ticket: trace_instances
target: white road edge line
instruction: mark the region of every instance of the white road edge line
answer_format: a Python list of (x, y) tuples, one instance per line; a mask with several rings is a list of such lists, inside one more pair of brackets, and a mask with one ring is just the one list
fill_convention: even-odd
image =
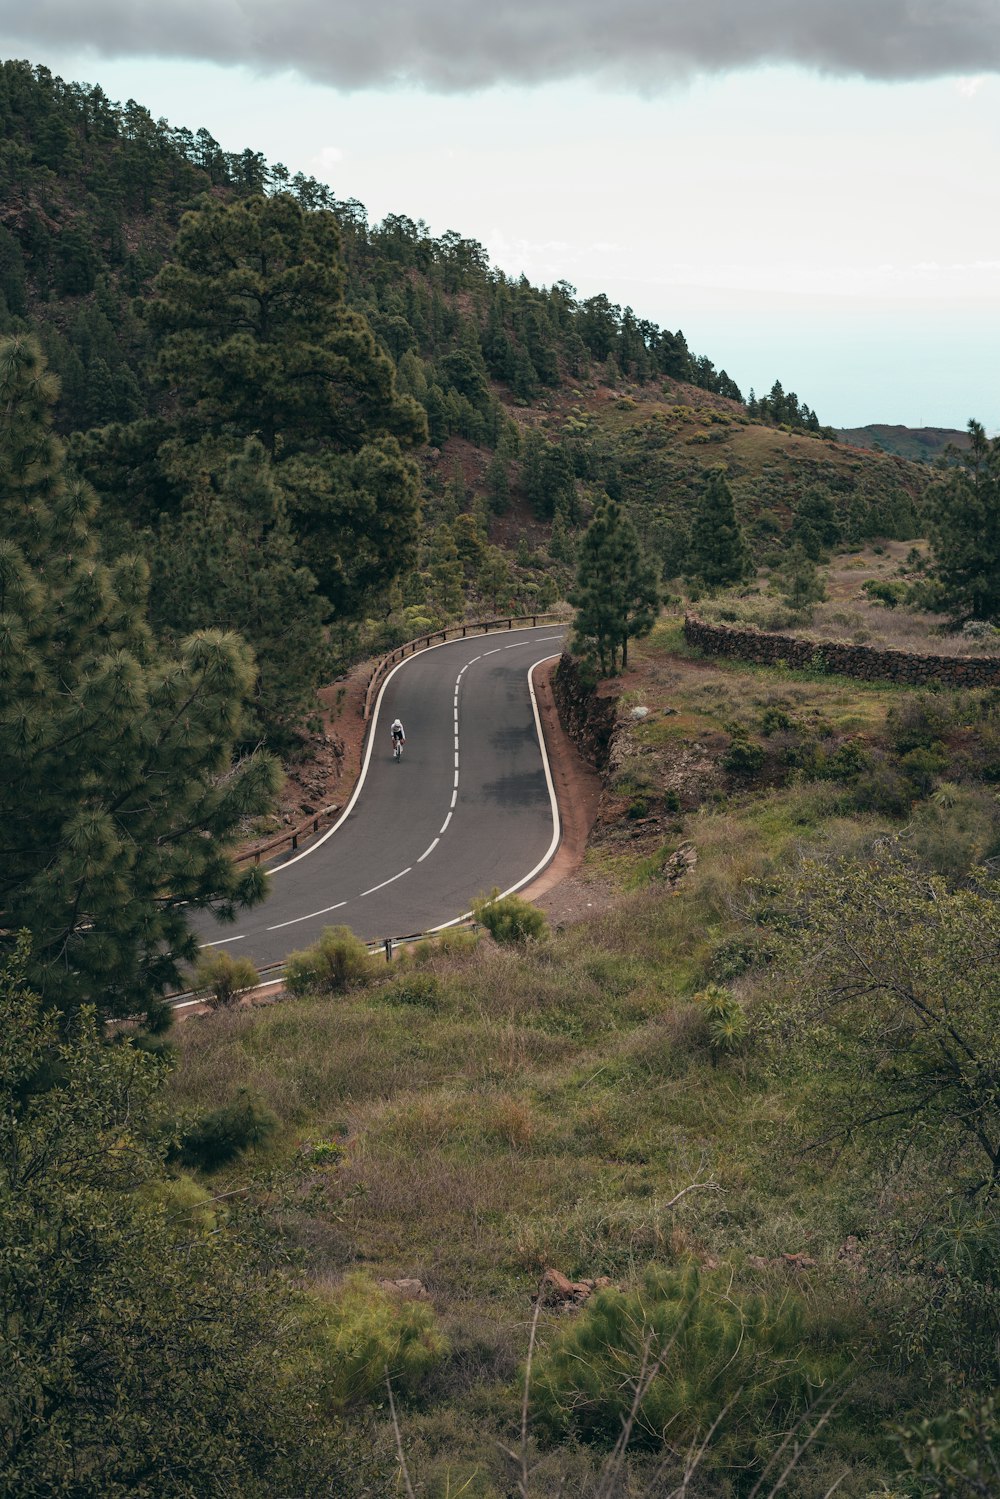
[(437, 837), (423, 854), (418, 858), (417, 863), (423, 862), (439, 843), (441, 837)]
[[(500, 894), (499, 899), (512, 894), (526, 885), (547, 866), (556, 852), (561, 836), (561, 828), (559, 812), (552, 775), (544, 738), (533, 678), (536, 667), (553, 658), (553, 653), (532, 664), (528, 671), (528, 686), (549, 796), (553, 822), (553, 835), (546, 853), (530, 872)], [(432, 932), (441, 931), (470, 918), (473, 912), (469, 911), (429, 929)]]
[[(311, 842), (310, 846), (268, 872), (273, 878), (300, 860), (309, 857), (339, 829), (351, 813), (363, 788), (376, 738), (377, 722), (385, 690), (395, 674), (405, 665), (436, 650), (462, 643), (463, 637), (457, 640), (441, 642), (415, 655), (403, 658), (387, 675), (380, 689), (373, 714), (360, 776), (348, 804), (339, 818), (326, 832)], [(483, 658), (482, 654), (473, 658), (463, 667), (463, 671)], [(540, 637), (540, 642), (562, 639), (561, 635)], [(545, 626), (525, 626), (523, 631), (534, 630)], [(521, 645), (529, 645), (533, 643), (530, 638), (522, 641)]]

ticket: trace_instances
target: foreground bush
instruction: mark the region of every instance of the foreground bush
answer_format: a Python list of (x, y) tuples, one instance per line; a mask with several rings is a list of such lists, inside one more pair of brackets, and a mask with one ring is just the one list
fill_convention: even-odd
[(548, 926), (544, 915), (537, 907), (515, 895), (501, 897), (495, 889), (489, 897), (481, 897), (473, 902), (473, 913), (475, 920), (487, 930), (496, 942), (503, 944), (523, 943), (529, 940), (540, 940), (548, 935)]
[(264, 1148), (277, 1129), (277, 1119), (268, 1109), (242, 1090), (233, 1102), (207, 1114), (193, 1124), (183, 1133), (178, 1153), (180, 1159), (185, 1165), (211, 1171), (219, 1168), (252, 1148)]
[(93, 1014), (83, 1011), (59, 1035), (57, 1014), (28, 991), (20, 956), (0, 974), (0, 1494), (105, 1499), (258, 1499), (267, 1496), (387, 1493), (362, 1442), (351, 1439), (301, 1396), (316, 1364), (302, 1331), (304, 1302), (283, 1277), (268, 1272), (258, 1236), (241, 1236), (231, 1220), (213, 1225), (207, 1196), (192, 1183), (169, 1181), (158, 1146), (163, 1065), (126, 1042), (110, 1046)]
[(208, 990), (207, 1002), (212, 1009), (231, 1007), (260, 984), (260, 975), (250, 959), (234, 957), (222, 949), (201, 955), (197, 965), (195, 975), (195, 985), (197, 990)]
[(531, 1384), (532, 1407), (537, 1425), (553, 1439), (577, 1438), (609, 1445), (618, 1441), (634, 1407), (633, 1443), (650, 1446), (666, 1442), (681, 1451), (710, 1437), (712, 1460), (744, 1468), (757, 1462), (760, 1442), (814, 1406), (827, 1384), (840, 1373), (844, 1360), (810, 1353), (802, 1300), (789, 1294), (776, 1305), (761, 1296), (736, 1297), (726, 1284), (716, 1290), (692, 1268), (676, 1271), (651, 1266), (639, 1291), (606, 1290), (595, 1295), (577, 1319), (537, 1358)]
[(307, 949), (294, 952), (287, 959), (284, 976), (286, 990), (296, 996), (311, 992), (341, 993), (370, 981), (375, 971), (375, 965), (364, 943), (346, 926), (326, 927), (316, 944)]
[(395, 1395), (412, 1395), (448, 1352), (447, 1341), (439, 1329), (433, 1308), (424, 1301), (407, 1300), (383, 1291), (362, 1274), (349, 1277), (336, 1292), (318, 1303), (314, 1326), (314, 1347), (321, 1370), (321, 1383), (325, 1402), (334, 1412), (368, 1401), (380, 1402), (386, 1396), (386, 1377), (390, 1379)]

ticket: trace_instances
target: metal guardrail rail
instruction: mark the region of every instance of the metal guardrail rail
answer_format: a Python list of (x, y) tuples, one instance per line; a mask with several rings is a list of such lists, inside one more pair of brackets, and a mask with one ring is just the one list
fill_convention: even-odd
[[(391, 964), (397, 949), (419, 942), (431, 942), (440, 940), (450, 932), (479, 930), (478, 923), (469, 918), (454, 922), (445, 928), (368, 941), (364, 943), (370, 955), (384, 954), (386, 962)], [(164, 1000), (174, 1008), (182, 1008), (200, 1003), (207, 1003), (205, 990), (191, 989), (169, 993), (163, 996)], [(261, 984), (248, 992), (252, 995), (280, 981), (287, 962), (285, 958), (257, 969)]]
[(520, 627), (534, 627), (543, 623), (564, 621), (564, 616), (553, 612), (542, 612), (530, 615), (503, 617), (490, 620), (471, 622), (443, 628), (405, 643), (383, 657), (376, 663), (367, 686), (363, 711), (364, 721), (369, 719), (379, 686), (392, 668), (405, 658), (433, 645), (480, 634), (488, 634), (495, 629), (509, 630)]

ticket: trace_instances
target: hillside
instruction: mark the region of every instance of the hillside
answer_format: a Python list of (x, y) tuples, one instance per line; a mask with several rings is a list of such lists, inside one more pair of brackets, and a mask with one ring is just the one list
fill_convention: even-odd
[[(307, 215), (331, 213), (339, 224), (346, 306), (365, 317), (383, 353), (395, 363), (397, 389), (422, 407), (430, 438), (421, 458), (422, 521), (401, 593), (377, 587), (349, 602), (332, 597), (342, 649), (352, 651), (362, 615), (384, 622), (362, 641), (374, 647), (455, 614), (544, 605), (570, 584), (575, 534), (605, 491), (624, 501), (667, 577), (683, 570), (685, 518), (707, 465), (726, 464), (740, 513), (759, 557), (781, 542), (804, 494), (823, 495), (834, 505), (845, 537), (911, 536), (926, 477), (921, 467), (837, 444), (812, 411), (776, 383), (770, 395), (747, 406), (727, 373), (689, 349), (681, 331), (662, 329), (601, 295), (581, 300), (565, 281), (540, 289), (492, 269), (482, 246), (452, 230), (433, 238), (426, 225), (394, 214), (371, 226), (362, 203), (338, 200), (327, 186), (267, 162), (259, 152), (224, 153), (210, 134), (156, 121), (136, 103), (113, 104), (97, 86), (70, 84), (24, 62), (6, 62), (0, 72), (0, 331), (36, 329), (63, 390), (56, 422), (66, 434), (129, 423), (141, 439), (121, 454), (75, 441), (78, 458), (104, 497), (105, 532), (112, 548), (135, 544), (132, 532), (176, 511), (182, 498), (174, 483), (150, 472), (154, 449), (174, 419), (172, 391), (156, 373), (157, 336), (146, 313), (153, 278), (168, 257), (182, 214), (199, 201), (237, 202), (257, 193), (289, 193)], [(168, 427), (139, 430), (150, 418)]]
[(948, 448), (967, 449), (969, 445), (968, 432), (953, 429), (929, 427), (914, 429), (899, 425), (871, 424), (862, 428), (837, 430), (838, 439), (859, 448), (880, 450), (915, 462), (930, 463), (945, 453)]
[[(815, 1499), (970, 1499), (995, 1492), (1000, 1284), (1000, 702), (991, 682), (1000, 582), (980, 514), (1000, 515), (1000, 448), (973, 431), (978, 472), (953, 466), (928, 504), (929, 465), (841, 441), (780, 384), (750, 401), (683, 338), (599, 297), (505, 278), (475, 242), (391, 214), (380, 225), (318, 183), (20, 62), (0, 65), (0, 480), (4, 504), (0, 697), (0, 1038), (0, 1360), (0, 1493), (316, 1499)], [(328, 927), (262, 1003), (252, 962), (196, 935), (194, 911), (230, 919), (267, 897), (266, 868), (230, 857), (240, 839), (272, 828), (282, 765), (292, 767), (284, 813), (328, 806), (361, 756), (368, 657), (456, 617), (549, 606), (572, 589), (580, 557), (576, 630), (595, 655), (562, 659), (541, 693), (567, 735), (553, 761), (571, 829), (537, 905), (462, 889), (477, 923), (372, 956), (346, 927)], [(961, 668), (913, 662), (915, 687), (854, 677), (884, 644), (930, 655), (956, 645)], [(443, 778), (457, 807), (460, 694), (445, 677)], [(756, 651), (762, 636), (738, 625), (797, 634), (795, 670), (769, 645), (760, 665), (709, 650)], [(342, 909), (305, 864), (315, 919)], [(191, 981), (200, 996), (181, 1024), (165, 993)], [(486, 730), (473, 709), (467, 732), (508, 745), (533, 729)], [(398, 781), (403, 819), (427, 783)]]

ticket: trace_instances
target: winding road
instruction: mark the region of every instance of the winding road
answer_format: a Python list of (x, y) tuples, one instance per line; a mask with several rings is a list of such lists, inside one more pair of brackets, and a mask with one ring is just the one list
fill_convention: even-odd
[[(472, 898), (497, 886), (503, 893), (526, 884), (552, 858), (559, 840), (559, 821), (530, 678), (533, 667), (561, 651), (562, 632), (552, 624), (456, 640), (406, 658), (387, 676), (372, 717), (359, 784), (337, 824), (305, 849), (272, 862), (269, 899), (226, 928), (206, 913), (194, 922), (204, 946), (228, 949), (262, 968), (315, 941), (326, 925), (344, 924), (369, 942), (426, 931), (452, 923), (468, 912)], [(393, 760), (388, 725), (399, 715), (407, 736), (401, 761)]]

